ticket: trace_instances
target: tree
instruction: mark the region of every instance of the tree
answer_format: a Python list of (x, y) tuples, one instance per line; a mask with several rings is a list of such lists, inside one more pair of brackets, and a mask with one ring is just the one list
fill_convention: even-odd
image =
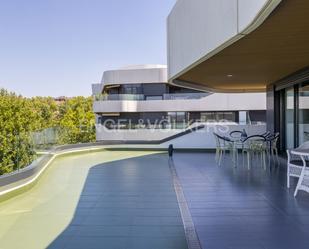
[[(50, 97), (45, 97), (25, 98), (0, 88), (0, 175), (27, 166), (35, 158), (33, 134), (45, 136), (49, 134), (55, 134), (48, 131), (56, 131), (57, 135), (57, 139), (52, 143), (62, 144), (85, 143), (95, 141), (95, 117), (92, 111), (92, 106), (93, 102), (92, 97), (76, 97), (67, 99), (63, 102), (58, 102)], [(48, 143), (51, 143), (49, 138)]]
[(24, 166), (29, 163), (35, 158), (35, 154), (32, 148), (31, 140), (28, 132), (33, 129), (33, 121), (34, 116), (29, 103), (26, 99), (13, 93), (10, 93), (2, 89), (0, 91), (0, 164), (1, 162), (0, 174), (6, 173)]

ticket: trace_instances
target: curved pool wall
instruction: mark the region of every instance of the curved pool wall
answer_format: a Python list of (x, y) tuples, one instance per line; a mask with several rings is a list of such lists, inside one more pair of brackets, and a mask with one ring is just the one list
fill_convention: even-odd
[(103, 145), (103, 143), (90, 143), (86, 144), (79, 144), (59, 146), (48, 152), (43, 153), (41, 157), (36, 160), (30, 165), (18, 171), (13, 172), (2, 176), (0, 176), (0, 202), (7, 200), (28, 190), (32, 188), (37, 182), (42, 175), (46, 170), (51, 163), (57, 158), (61, 156), (76, 154), (96, 152), (106, 150), (126, 150), (149, 151), (165, 151), (166, 149), (162, 148), (158, 148), (143, 146), (139, 147), (128, 145)]

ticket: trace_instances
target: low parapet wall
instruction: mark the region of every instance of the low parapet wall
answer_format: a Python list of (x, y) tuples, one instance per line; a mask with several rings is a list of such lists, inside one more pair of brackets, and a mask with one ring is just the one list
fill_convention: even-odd
[(6, 175), (0, 176), (0, 202), (6, 200), (19, 194), (29, 189), (36, 183), (47, 168), (57, 157), (71, 154), (80, 153), (87, 153), (106, 149), (102, 146), (98, 146), (97, 144), (80, 144), (78, 145), (71, 145), (58, 147), (50, 152), (44, 154), (43, 156), (36, 160), (30, 165), (20, 170)]
[[(158, 150), (162, 151), (166, 151), (169, 145), (173, 144), (175, 149), (181, 151), (186, 150), (195, 151), (213, 150), (215, 147), (215, 143), (213, 133), (217, 129), (201, 126), (181, 133), (160, 141), (103, 141), (95, 143), (77, 144), (60, 146), (45, 154), (37, 160), (27, 167), (7, 175), (0, 176), (0, 201), (6, 200), (23, 192), (31, 188), (38, 180), (47, 168), (57, 157), (77, 153), (86, 153), (104, 150), (149, 150), (154, 151)], [(262, 134), (266, 129), (265, 125), (251, 126), (246, 126), (232, 125), (228, 127), (226, 135), (228, 135), (228, 132), (232, 130), (237, 130), (246, 129), (249, 135), (256, 134)]]

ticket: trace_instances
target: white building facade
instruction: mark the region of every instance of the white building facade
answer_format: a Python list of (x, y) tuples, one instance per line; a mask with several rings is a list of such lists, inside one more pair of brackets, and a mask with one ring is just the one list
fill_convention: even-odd
[(296, 147), (309, 140), (309, 46), (309, 18), (309, 1), (304, 0), (178, 0), (168, 17), (167, 23), (168, 31), (168, 83), (183, 87), (187, 87), (219, 93), (234, 93), (255, 92), (266, 93), (266, 115), (267, 131), (274, 133), (280, 133), (280, 147), (282, 151)]
[[(234, 94), (215, 93), (200, 91), (185, 87), (179, 87), (168, 83), (167, 67), (163, 65), (143, 65), (139, 66), (133, 66), (116, 70), (104, 72), (101, 83), (92, 85), (94, 100), (93, 108), (96, 115), (97, 130), (96, 135), (98, 141), (117, 143), (141, 143), (156, 144), (156, 147), (165, 147), (172, 142), (176, 147), (203, 148), (211, 148), (215, 146), (212, 132), (218, 127), (227, 126), (231, 129), (242, 129), (250, 126), (253, 132), (265, 132), (265, 118), (266, 103), (265, 94), (261, 93)], [(196, 137), (191, 141), (192, 136)]]

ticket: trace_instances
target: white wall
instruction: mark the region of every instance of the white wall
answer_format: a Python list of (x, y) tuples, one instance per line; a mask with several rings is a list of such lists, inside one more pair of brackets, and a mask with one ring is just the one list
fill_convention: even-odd
[(158, 100), (136, 101), (94, 101), (94, 113), (123, 112), (156, 112), (179, 111), (235, 111), (258, 110), (266, 110), (266, 97), (265, 93), (250, 93), (230, 94), (216, 93), (200, 99), (186, 100)]
[(173, 144), (174, 148), (199, 148), (212, 149), (216, 147), (215, 136), (214, 138), (213, 131), (222, 135), (229, 136), (230, 131), (245, 129), (248, 135), (263, 134), (266, 130), (266, 125), (229, 125), (227, 128), (218, 124), (217, 126), (211, 126), (206, 128), (175, 139), (159, 145), (164, 148), (167, 148), (169, 144)]
[[(209, 125), (203, 129), (182, 136), (158, 145), (153, 145), (150, 147), (159, 148), (167, 148), (169, 144), (173, 144), (175, 148), (192, 148), (211, 149), (215, 148), (216, 143), (214, 137), (213, 132), (228, 136), (231, 131), (236, 130), (240, 130), (245, 129), (248, 135), (261, 134), (266, 131), (266, 125), (226, 125), (220, 124), (222, 125)], [(109, 131), (103, 128), (101, 129), (97, 129), (97, 140), (112, 141), (118, 140), (129, 141), (158, 141), (176, 134), (181, 132), (184, 130), (152, 130), (148, 129), (132, 130), (123, 130)]]
[(165, 130), (161, 129), (153, 130), (149, 129), (123, 130), (109, 130), (102, 126), (98, 126), (96, 130), (96, 139), (99, 141), (111, 141), (115, 140), (126, 141), (157, 141), (174, 135), (184, 130)]
[(152, 67), (148, 67), (146, 66), (138, 68), (133, 68), (114, 70), (109, 71), (105, 71), (103, 75), (102, 82), (100, 83), (107, 85), (117, 84), (140, 83), (158, 83), (167, 82), (167, 66), (164, 65), (158, 66), (153, 65)]
[(225, 47), (231, 44), (244, 36), (248, 31), (262, 23), (265, 19), (282, 0), (188, 0), (178, 0), (175, 5), (168, 18), (168, 67), (169, 69), (168, 76), (170, 80), (174, 79), (179, 74), (202, 61), (205, 60)]
[(263, 7), (267, 4), (268, 0), (238, 0), (238, 7), (239, 11), (238, 22), (238, 28), (239, 32), (241, 32), (247, 28), (254, 20), (257, 16), (258, 12), (263, 9)]
[(167, 65), (141, 65), (139, 66), (132, 66), (121, 69), (116, 70), (104, 71), (101, 83), (92, 85), (92, 94), (94, 95), (102, 93), (103, 89), (104, 89), (105, 85), (111, 85), (134, 84), (139, 84), (144, 83), (142, 84), (153, 83), (167, 83)]

